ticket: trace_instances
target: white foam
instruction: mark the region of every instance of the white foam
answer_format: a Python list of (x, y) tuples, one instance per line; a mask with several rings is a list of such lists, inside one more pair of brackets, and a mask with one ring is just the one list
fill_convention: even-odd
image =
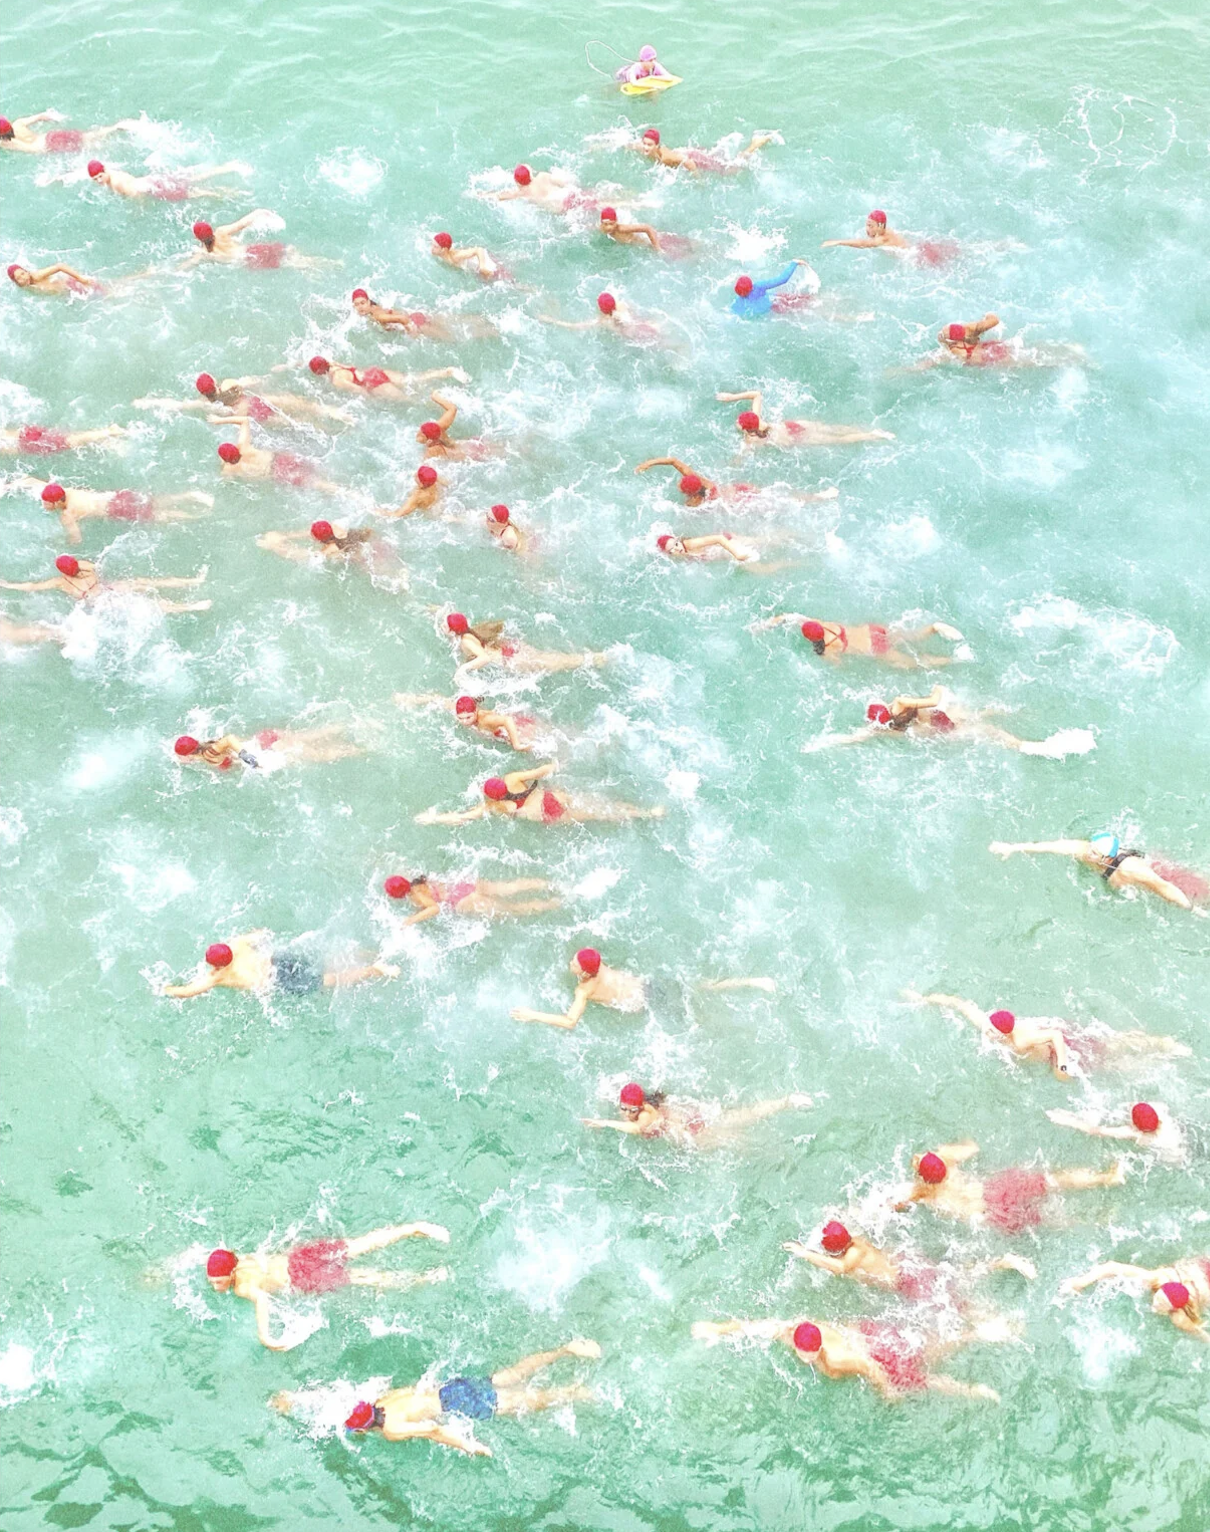
[(12, 1341), (0, 1356), (0, 1396), (7, 1396), (0, 1399), (2, 1403), (13, 1403), (19, 1397), (32, 1391), (42, 1377), (35, 1365), (35, 1353), (30, 1347)]
[(726, 230), (730, 242), (723, 253), (730, 259), (748, 265), (756, 265), (784, 248), (787, 242), (784, 231), (777, 231), (765, 234), (755, 230), (748, 230), (735, 223), (727, 223)]
[(664, 777), (664, 784), (672, 796), (687, 800), (695, 797), (701, 782), (700, 773), (673, 769)]
[(596, 899), (601, 897), (621, 880), (622, 874), (621, 870), (610, 868), (598, 868), (572, 886), (569, 892), (573, 897), (583, 899)]
[(494, 1276), (501, 1287), (516, 1294), (534, 1311), (554, 1312), (588, 1272), (604, 1260), (607, 1252), (609, 1215), (602, 1209), (592, 1219), (572, 1217), (540, 1229), (524, 1223), (517, 1224), (514, 1229), (516, 1249), (499, 1257)]
[(387, 168), (385, 162), (356, 148), (343, 148), (337, 150), (327, 159), (317, 164), (318, 175), (351, 197), (363, 197), (380, 184), (385, 176)]
[(1021, 753), (1055, 759), (1061, 759), (1070, 754), (1085, 754), (1096, 748), (1095, 737), (1090, 729), (1071, 728), (1058, 731), (1042, 742), (1027, 742), (1021, 746)]
[(1122, 1359), (1137, 1354), (1140, 1349), (1138, 1341), (1123, 1333), (1112, 1329), (1096, 1318), (1084, 1318), (1079, 1326), (1068, 1333), (1068, 1339), (1080, 1357), (1086, 1381), (1092, 1384), (1103, 1384), (1108, 1382)]
[(1025, 606), (1009, 619), (1011, 627), (1018, 633), (1048, 629), (1079, 633), (1090, 640), (1122, 669), (1151, 674), (1160, 672), (1175, 655), (1180, 644), (1171, 630), (1132, 613), (1104, 608), (1089, 613), (1075, 600), (1046, 593)]

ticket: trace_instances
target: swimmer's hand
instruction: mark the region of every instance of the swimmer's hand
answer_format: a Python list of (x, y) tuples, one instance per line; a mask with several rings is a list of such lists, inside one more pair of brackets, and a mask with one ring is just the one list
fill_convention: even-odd
[(813, 1253), (804, 1241), (793, 1240), (785, 1242), (780, 1247), (785, 1251), (803, 1260), (809, 1259)]
[(293, 1394), (289, 1391), (280, 1391), (272, 1396), (268, 1402), (269, 1407), (282, 1414), (291, 1414), (293, 1405)]
[(567, 1353), (574, 1356), (589, 1359), (599, 1359), (602, 1354), (601, 1346), (593, 1340), (584, 1338), (577, 1338), (571, 1340), (564, 1345), (563, 1350)]
[(989, 844), (989, 852), (998, 856), (1005, 858), (1014, 853), (1016, 848), (1009, 843), (995, 841)]
[(435, 808), (429, 808), (414, 816), (414, 822), (423, 825), (430, 825), (438, 822), (439, 811)]
[(925, 998), (922, 993), (906, 987), (899, 992), (899, 998), (905, 1002), (914, 1004), (923, 1003)]
[(442, 1243), (447, 1244), (451, 1241), (449, 1231), (442, 1226), (426, 1222), (417, 1222), (408, 1226), (411, 1236), (428, 1237)]

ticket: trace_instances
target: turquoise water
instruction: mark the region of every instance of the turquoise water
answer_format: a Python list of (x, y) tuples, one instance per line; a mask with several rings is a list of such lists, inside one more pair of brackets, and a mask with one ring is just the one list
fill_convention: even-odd
[[(915, 6), (574, 8), (79, 4), (7, 17), (5, 114), (60, 107), (79, 127), (145, 111), (152, 125), (103, 156), (130, 168), (243, 158), (256, 168), (245, 201), (283, 214), (289, 240), (343, 271), (166, 275), (107, 302), (55, 304), (5, 289), (4, 421), (138, 426), (126, 458), (83, 453), (52, 464), (67, 484), (216, 493), (212, 517), (174, 527), (86, 526), (83, 550), (113, 576), (210, 570), (210, 613), (164, 619), (139, 607), (72, 615), (69, 647), (5, 652), (5, 1283), (0, 1352), (7, 1526), (214, 1529), (380, 1526), (633, 1529), (1200, 1528), (1207, 1523), (1205, 1350), (1112, 1292), (1057, 1306), (1058, 1281), (1097, 1258), (1163, 1260), (1205, 1247), (1207, 926), (1152, 902), (1116, 898), (1066, 862), (993, 859), (987, 842), (1085, 833), (1107, 822), (1144, 845), (1206, 868), (1207, 576), (1205, 564), (1207, 25), (1192, 6)], [(1037, 1284), (997, 1276), (986, 1295), (1025, 1323), (1024, 1345), (970, 1349), (950, 1369), (1002, 1392), (1000, 1409), (938, 1398), (887, 1408), (861, 1386), (827, 1384), (781, 1354), (696, 1347), (695, 1318), (894, 1313), (885, 1296), (809, 1273), (779, 1246), (845, 1208), (868, 1208), (921, 1146), (971, 1133), (985, 1166), (1106, 1162), (1108, 1150), (1051, 1125), (1046, 1107), (1159, 1100), (1187, 1124), (1189, 1167), (1132, 1167), (1126, 1187), (1066, 1199), (1062, 1224), (1016, 1244), (1038, 1262)], [(510, 450), (452, 476), (467, 523), (396, 523), (410, 597), (259, 553), (253, 536), (332, 513), (328, 499), (218, 481), (212, 427), (130, 409), (140, 394), (188, 396), (195, 373), (248, 374), (320, 351), (361, 364), (467, 367), (466, 424)], [(566, 785), (670, 808), (663, 823), (625, 828), (416, 827), (506, 759), (434, 714), (396, 710), (393, 691), (453, 691), (429, 605), (506, 618), (542, 646), (613, 650), (604, 669), (491, 691), (561, 724)], [(804, 741), (853, 726), (893, 673), (815, 663), (791, 630), (749, 634), (753, 619), (786, 608), (854, 622), (920, 615), (957, 624), (973, 654), (947, 678), (970, 705), (1004, 704), (1015, 733), (1095, 728), (1096, 753), (1062, 762), (908, 741), (803, 756)], [(265, 1409), (273, 1391), (494, 1368), (579, 1333), (601, 1341), (600, 1407), (483, 1426), (492, 1462), (308, 1428)], [(632, 465), (670, 449), (717, 478), (734, 474), (734, 414), (713, 393), (762, 385), (769, 412), (881, 425), (893, 445), (758, 459), (760, 477), (841, 487), (828, 552), (821, 508), (784, 508), (759, 525), (798, 566), (767, 574), (656, 561), (653, 533), (718, 529)], [(450, 1282), (409, 1295), (340, 1294), (304, 1346), (278, 1357), (256, 1345), (249, 1307), (208, 1294), (199, 1263), (220, 1240), (245, 1249), (420, 1217), (448, 1225)], [(188, 250), (194, 207), (125, 205), (83, 184), (38, 185), (61, 162), (4, 158), (4, 251), (112, 276)], [(1072, 1088), (981, 1054), (971, 1032), (896, 1000), (903, 984), (1183, 1038), (1194, 1059)], [(153, 994), (215, 939), (262, 924), (338, 960), (383, 941), (405, 969), (399, 982), (305, 1000), (219, 994), (178, 1006)], [(663, 264), (522, 207), (468, 198), (521, 158), (650, 197), (644, 216), (702, 242), (698, 260)], [(737, 1148), (696, 1157), (580, 1129), (629, 1078), (712, 1103), (809, 1090), (817, 1109), (756, 1127)], [(177, 733), (350, 720), (372, 754), (243, 783), (179, 768), (168, 747)], [(524, 924), (440, 921), (401, 936), (379, 888), (389, 871), (550, 876), (566, 907)], [(355, 492), (343, 513), (403, 497), (423, 410), (355, 407), (357, 428), (299, 444)], [(1088, 371), (902, 374), (942, 323), (992, 308), (1010, 335), (1085, 346)], [(665, 981), (650, 1019), (592, 1012), (574, 1035), (515, 1025), (511, 1005), (565, 1003), (567, 955), (590, 940), (615, 964)], [(785, 135), (751, 178), (678, 180), (584, 140), (630, 121), (679, 144), (771, 127)], [(730, 322), (729, 283), (803, 253), (857, 324)], [(499, 319), (502, 341), (416, 346), (350, 324), (346, 293), (354, 286)], [(532, 321), (548, 304), (581, 318), (604, 286), (667, 323), (677, 347), (651, 353)], [(582, 60), (590, 37), (630, 51), (650, 40), (687, 84), (630, 112)], [(964, 258), (939, 272), (817, 243), (856, 232), (873, 204), (899, 226), (963, 242)], [(6, 497), (4, 578), (39, 579), (64, 542), (33, 498)], [(496, 253), (541, 297), (476, 285), (430, 262), (427, 236), (441, 226)], [(918, 1212), (883, 1233), (962, 1260), (1001, 1246)], [(529, 565), (487, 547), (477, 513), (502, 498), (541, 542)], [(695, 979), (772, 973), (778, 994), (695, 995)], [(5, 594), (10, 617), (60, 619), (62, 598)], [(404, 1246), (390, 1264), (430, 1265), (430, 1252)]]

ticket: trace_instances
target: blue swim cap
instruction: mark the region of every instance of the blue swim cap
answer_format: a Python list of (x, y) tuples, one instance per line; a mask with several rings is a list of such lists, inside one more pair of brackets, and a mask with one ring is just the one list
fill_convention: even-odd
[(1089, 844), (1095, 854), (1110, 860), (1118, 854), (1120, 845), (1118, 837), (1109, 831), (1099, 831), (1090, 836)]

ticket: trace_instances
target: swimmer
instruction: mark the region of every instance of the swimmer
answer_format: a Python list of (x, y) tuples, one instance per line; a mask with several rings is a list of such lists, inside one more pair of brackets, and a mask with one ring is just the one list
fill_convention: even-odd
[(961, 997), (938, 993), (922, 994), (906, 989), (900, 997), (909, 1003), (933, 1005), (954, 1012), (974, 1025), (987, 1041), (1006, 1048), (1023, 1060), (1048, 1064), (1057, 1079), (1064, 1080), (1116, 1062), (1118, 1056), (1150, 1056), (1165, 1059), (1190, 1057), (1192, 1049), (1172, 1037), (1149, 1034), (1140, 1030), (1114, 1031), (1098, 1024), (1095, 1029), (1081, 1028), (1055, 1017), (1019, 1017), (1004, 1008), (987, 1013), (975, 1003)]
[(903, 235), (889, 226), (886, 213), (879, 209), (867, 214), (864, 237), (853, 239), (831, 239), (821, 242), (821, 248), (835, 247), (905, 249), (910, 247), (909, 242)]
[(753, 544), (733, 538), (729, 533), (714, 533), (685, 538), (664, 534), (657, 538), (656, 545), (659, 551), (669, 557), (708, 560), (715, 556), (715, 551), (739, 563), (757, 562), (759, 554)]
[(554, 213), (565, 213), (578, 206), (595, 207), (574, 178), (568, 172), (558, 169), (533, 173), (527, 165), (519, 164), (513, 171), (514, 187), (499, 191), (479, 193), (486, 198), (500, 201), (525, 200), (542, 209)]
[(918, 371), (949, 363), (957, 363), (968, 366), (1055, 367), (1086, 364), (1087, 358), (1081, 346), (1062, 346), (1022, 348), (1019, 343), (984, 340), (984, 334), (1000, 325), (1000, 321), (994, 313), (988, 313), (982, 319), (968, 324), (959, 322), (949, 324), (936, 336), (942, 350), (921, 361), (909, 370)]
[(275, 948), (270, 930), (258, 929), (209, 946), (196, 978), (189, 984), (164, 986), (159, 992), (161, 996), (177, 999), (195, 998), (219, 987), (262, 993), (273, 991), (289, 995), (302, 995), (325, 989), (349, 987), (381, 978), (399, 978), (400, 968), (382, 961), (346, 969), (326, 969), (310, 958), (287, 947)]
[(1099, 1111), (1073, 1112), (1061, 1109), (1049, 1109), (1046, 1114), (1053, 1123), (1091, 1136), (1130, 1142), (1169, 1163), (1183, 1163), (1187, 1157), (1187, 1147), (1182, 1129), (1163, 1106), (1159, 1108), (1147, 1102), (1136, 1102), (1125, 1115), (1128, 1120), (1116, 1122), (1106, 1121), (1106, 1114)]
[(485, 281), (513, 281), (512, 276), (488, 252), (484, 247), (456, 247), (449, 232), (439, 232), (433, 236), (431, 254), (438, 260), (456, 269), (469, 272)]
[(175, 739), (173, 750), (178, 759), (192, 761), (218, 771), (227, 771), (238, 765), (267, 774), (284, 767), (306, 764), (327, 763), (367, 754), (365, 749), (351, 740), (344, 725), (330, 725), (314, 729), (300, 730), (266, 728), (246, 737), (229, 734), (201, 741), (187, 734)]
[(1056, 1192), (1124, 1185), (1125, 1170), (1119, 1161), (1104, 1171), (1082, 1168), (1060, 1170), (1013, 1168), (1002, 1170), (981, 1181), (958, 1168), (979, 1153), (979, 1145), (966, 1141), (913, 1157), (914, 1181), (898, 1194), (893, 1206), (900, 1212), (918, 1202), (927, 1203), (943, 1214), (973, 1223), (984, 1222), (1003, 1233), (1014, 1235), (1041, 1224), (1045, 1201)]
[(436, 469), (429, 464), (422, 464), (416, 471), (416, 486), (397, 509), (378, 508), (374, 513), (390, 519), (402, 519), (421, 511), (426, 512), (436, 508), (443, 496), (443, 488)]
[(148, 397), (131, 401), (134, 408), (183, 412), (219, 409), (221, 413), (207, 415), (208, 423), (219, 424), (250, 419), (263, 426), (297, 425), (302, 418), (309, 423), (339, 422), (346, 424), (354, 423), (354, 417), (346, 412), (316, 402), (301, 394), (251, 394), (245, 391), (260, 382), (258, 378), (223, 379), (221, 383), (208, 373), (198, 374), (195, 385), (198, 397), (187, 400), (176, 400)]
[(424, 422), (417, 431), (416, 441), (424, 446), (425, 457), (439, 457), (456, 460), (478, 460), (495, 450), (480, 437), (456, 442), (449, 437), (448, 432), (458, 414), (458, 407), (435, 391), (430, 394), (430, 399), (442, 412), (438, 419)]
[(215, 1293), (229, 1292), (254, 1304), (257, 1337), (267, 1349), (284, 1353), (300, 1343), (272, 1337), (270, 1299), (277, 1294), (314, 1296), (353, 1286), (400, 1290), (447, 1280), (448, 1270), (442, 1266), (422, 1273), (367, 1269), (349, 1264), (358, 1258), (408, 1238), (427, 1237), (448, 1245), (450, 1236), (444, 1227), (427, 1222), (382, 1227), (356, 1239), (326, 1239), (305, 1244), (279, 1255), (239, 1255), (222, 1247), (212, 1251), (207, 1262), (207, 1279)]
[(1168, 1317), (1178, 1330), (1205, 1342), (1210, 1341), (1210, 1332), (1204, 1318), (1210, 1311), (1210, 1256), (1180, 1257), (1170, 1265), (1151, 1269), (1118, 1262), (1103, 1263), (1076, 1277), (1066, 1279), (1060, 1286), (1060, 1293), (1076, 1294), (1102, 1281), (1114, 1281), (1147, 1287), (1153, 1295), (1151, 1307), (1154, 1313)]
[(610, 293), (604, 291), (597, 298), (598, 316), (589, 320), (576, 322), (561, 320), (551, 315), (537, 314), (539, 321), (570, 330), (588, 330), (603, 327), (621, 335), (624, 339), (639, 344), (664, 343), (660, 327), (649, 319), (640, 319), (628, 305)]
[(561, 901), (551, 898), (517, 898), (522, 894), (547, 891), (550, 885), (546, 879), (517, 879), (501, 882), (473, 879), (441, 881), (421, 875), (409, 879), (393, 874), (385, 880), (384, 889), (391, 899), (410, 899), (418, 910), (401, 921), (402, 926), (411, 926), (433, 919), (445, 910), (473, 918), (520, 917), (548, 912), (561, 907)]
[(462, 613), (447, 614), (445, 625), (448, 633), (457, 640), (457, 649), (463, 659), (455, 675), (460, 678), (496, 663), (503, 663), (516, 672), (529, 674), (562, 671), (604, 664), (608, 656), (602, 652), (573, 653), (535, 650), (526, 644), (504, 637), (505, 623), (500, 621), (481, 622), (472, 626)]
[(951, 1396), (1000, 1402), (998, 1394), (988, 1386), (967, 1384), (945, 1374), (931, 1372), (931, 1364), (958, 1349), (979, 1341), (1004, 1341), (1013, 1334), (1002, 1325), (977, 1327), (949, 1340), (933, 1339), (923, 1342), (900, 1331), (892, 1322), (864, 1319), (842, 1324), (770, 1319), (753, 1321), (697, 1322), (692, 1327), (693, 1337), (710, 1345), (731, 1337), (784, 1342), (800, 1362), (813, 1367), (829, 1379), (864, 1378), (886, 1402), (898, 1402), (907, 1394), (930, 1390)]
[(106, 291), (106, 284), (80, 273), (65, 263), (56, 263), (45, 268), (33, 269), (14, 262), (7, 267), (8, 278), (18, 287), (45, 295), (62, 296), (70, 294), (99, 295)]
[(1020, 753), (1061, 758), (1068, 754), (1083, 754), (1095, 748), (1095, 740), (1089, 730), (1062, 730), (1044, 741), (1025, 741), (985, 721), (986, 714), (1002, 710), (993, 708), (972, 712), (960, 707), (949, 691), (937, 684), (927, 696), (897, 696), (888, 704), (879, 701), (871, 702), (866, 709), (867, 726), (850, 734), (821, 740), (802, 747), (808, 752), (827, 746), (859, 743), (881, 736), (925, 738), (956, 738), (997, 745)]
[(11, 120), (0, 117), (0, 149), (29, 154), (45, 154), (72, 153), (91, 148), (113, 134), (137, 129), (140, 125), (138, 119), (124, 119), (112, 125), (81, 130), (57, 129), (42, 133), (35, 133), (29, 130), (40, 123), (65, 121), (63, 115), (53, 109), (29, 116)]
[(811, 1265), (826, 1272), (895, 1293), (911, 1301), (949, 1304), (960, 1280), (967, 1284), (996, 1271), (1013, 1270), (1032, 1282), (1036, 1277), (1036, 1266), (1024, 1258), (1011, 1254), (978, 1263), (961, 1271), (948, 1265), (937, 1265), (916, 1254), (900, 1252), (891, 1254), (859, 1236), (854, 1237), (840, 1220), (831, 1220), (823, 1225), (819, 1238), (820, 1250), (800, 1240), (783, 1242), (782, 1249)]
[(740, 413), (735, 424), (742, 434), (745, 447), (769, 445), (781, 448), (832, 446), (895, 439), (893, 433), (877, 429), (852, 426), (838, 426), (816, 421), (788, 421), (765, 423), (762, 414), (762, 396), (757, 390), (735, 393), (718, 393), (715, 398), (721, 402), (751, 401), (753, 407)]
[[(640, 475), (654, 467), (668, 466), (681, 475), (678, 487), (688, 506), (697, 509), (710, 500), (741, 508), (748, 502), (765, 492), (765, 487), (744, 483), (720, 484), (701, 475), (686, 463), (672, 456), (650, 459), (636, 466), (635, 473)], [(778, 492), (804, 503), (826, 501), (838, 498), (839, 490), (834, 486), (814, 493), (801, 493), (779, 488)]]
[(646, 981), (639, 976), (604, 965), (600, 952), (593, 948), (584, 948), (575, 954), (569, 965), (569, 970), (576, 983), (573, 999), (566, 1013), (548, 1013), (521, 1007), (510, 1010), (511, 1018), (520, 1022), (546, 1025), (566, 1030), (574, 1029), (591, 1002), (625, 1013), (633, 1014), (643, 1011), (647, 1006)]
[(486, 516), (486, 526), (490, 534), (504, 550), (524, 554), (530, 552), (530, 542), (528, 537), (511, 519), (511, 512), (507, 506), (501, 503), (492, 506)]
[(373, 578), (406, 589), (408, 573), (390, 545), (378, 538), (372, 528), (349, 528), (342, 523), (317, 520), (308, 529), (289, 531), (272, 530), (261, 534), (255, 539), (257, 547), (293, 562), (308, 563), (317, 555), (323, 560), (359, 566)]
[(223, 442), (216, 451), (222, 464), (220, 471), (223, 478), (236, 478), (248, 481), (270, 479), (277, 483), (296, 488), (328, 493), (342, 493), (342, 486), (323, 478), (314, 462), (291, 453), (273, 452), (252, 446), (250, 417), (239, 417), (239, 433), (236, 443)]
[(721, 145), (707, 151), (691, 147), (673, 148), (662, 145), (660, 133), (655, 127), (648, 127), (640, 138), (623, 145), (628, 150), (637, 151), (646, 158), (670, 168), (687, 170), (694, 174), (710, 171), (723, 174), (738, 174), (758, 151), (775, 140), (780, 142), (775, 134), (754, 134), (749, 144), (731, 160), (725, 158)]
[(1139, 888), (1156, 895), (1167, 902), (1188, 910), (1194, 909), (1194, 900), (1205, 900), (1210, 892), (1210, 886), (1197, 874), (1151, 857), (1138, 850), (1123, 849), (1117, 836), (1108, 831), (1100, 831), (1087, 840), (1068, 839), (1030, 843), (991, 843), (988, 850), (1004, 859), (1018, 853), (1063, 855), (1071, 857), (1097, 872), (1112, 889)]
[(784, 1111), (810, 1109), (814, 1104), (810, 1096), (798, 1093), (755, 1103), (751, 1106), (714, 1111), (695, 1102), (670, 1103), (665, 1093), (657, 1091), (646, 1092), (640, 1084), (632, 1082), (622, 1088), (619, 1099), (622, 1119), (581, 1119), (584, 1126), (652, 1139), (667, 1139), (678, 1147), (713, 1148), (728, 1144), (737, 1132)]
[(599, 227), (602, 234), (620, 244), (629, 245), (645, 240), (651, 249), (658, 253), (662, 253), (661, 237), (651, 224), (639, 223), (623, 223), (619, 221), (616, 209), (610, 206), (601, 208), (599, 219)]
[(338, 391), (361, 393), (381, 401), (402, 402), (415, 397), (418, 390), (431, 381), (452, 378), (462, 383), (469, 383), (469, 377), (462, 369), (454, 367), (435, 369), (413, 374), (373, 366), (359, 369), (350, 364), (333, 363), (320, 356), (313, 356), (308, 363), (311, 374), (324, 378)]
[(547, 763), (541, 766), (490, 778), (482, 784), (480, 803), (464, 810), (444, 812), (431, 808), (415, 816), (415, 823), (461, 825), (494, 815), (501, 815), (551, 825), (565, 819), (572, 823), (604, 822), (615, 823), (663, 817), (665, 810), (662, 806), (644, 808), (621, 801), (589, 799), (546, 788), (539, 790), (540, 783), (557, 770), (557, 763)]
[(933, 623), (921, 628), (904, 629), (876, 624), (845, 625), (837, 622), (802, 617), (800, 613), (776, 614), (752, 624), (749, 631), (760, 631), (787, 623), (801, 623), (801, 633), (817, 655), (837, 664), (844, 655), (871, 657), (897, 668), (903, 669), (949, 665), (954, 660), (950, 656), (910, 653), (904, 646), (915, 645), (933, 635), (955, 642), (962, 641), (962, 634), (947, 623)]
[(412, 694), (396, 693), (393, 700), (401, 707), (437, 705), (454, 714), (458, 723), (464, 727), (473, 728), (492, 738), (507, 742), (519, 753), (533, 750), (533, 735), (540, 722), (531, 716), (502, 713), (482, 707), (477, 699), (468, 695), (446, 698), (436, 694)]
[[(580, 1384), (546, 1388), (531, 1387), (529, 1379), (566, 1356), (596, 1360), (602, 1353), (596, 1341), (576, 1338), (557, 1349), (529, 1356), (489, 1377), (458, 1377), (439, 1384), (432, 1380), (388, 1391), (374, 1402), (358, 1401), (344, 1424), (352, 1432), (380, 1431), (386, 1441), (426, 1440), (474, 1456), (492, 1457), (491, 1450), (475, 1438), (469, 1422), (486, 1420), (496, 1416), (514, 1416), (596, 1401), (593, 1391)], [(285, 1415), (303, 1405), (305, 1395), (287, 1390), (274, 1396), (270, 1404)], [(449, 1416), (457, 1422), (457, 1429), (443, 1422)]]
[[(743, 318), (761, 317), (777, 308), (782, 299), (771, 299), (767, 294), (789, 283), (801, 270), (805, 272), (809, 283), (813, 279), (815, 290), (819, 285), (819, 278), (805, 258), (793, 258), (778, 276), (763, 282), (754, 282), (750, 276), (742, 275), (734, 282), (734, 297), (730, 306), (731, 313)], [(760, 398), (753, 394), (720, 395), (719, 399)], [(814, 295), (803, 294), (792, 295), (802, 299)]]
[[(355, 312), (361, 317), (369, 319), (385, 329), (400, 331), (411, 336), (450, 342), (456, 338), (454, 329), (444, 320), (434, 318), (421, 311), (405, 312), (396, 310), (372, 300), (365, 289), (358, 288), (352, 295), (352, 304)], [(498, 333), (494, 325), (480, 315), (461, 316), (463, 333), (469, 338), (480, 338)]]
[(215, 166), (204, 164), (188, 167), (162, 175), (137, 176), (120, 169), (106, 167), (101, 161), (93, 159), (87, 165), (88, 174), (93, 183), (128, 199), (149, 199), (177, 202), (193, 198), (221, 198), (239, 195), (239, 189), (230, 187), (218, 188), (202, 187), (198, 184), (223, 174), (232, 173), (243, 176), (250, 173), (249, 167), (240, 162), (229, 162)]
[(259, 208), (232, 224), (215, 227), (200, 219), (192, 225), (192, 233), (202, 248), (181, 260), (180, 269), (188, 269), (208, 260), (229, 264), (244, 261), (250, 269), (267, 270), (288, 267), (299, 269), (314, 269), (322, 267), (339, 267), (342, 262), (301, 255), (296, 247), (279, 242), (245, 243), (235, 237), (255, 223), (267, 218), (282, 226), (277, 214)]
[(126, 429), (116, 425), (88, 430), (70, 431), (35, 425), (26, 425), (21, 427), (0, 429), (0, 454), (42, 456), (78, 449), (92, 445), (102, 445), (119, 450), (118, 439), (129, 435)]
[[(35, 592), (55, 590), (79, 602), (108, 593), (149, 593), (164, 589), (194, 588), (204, 583), (207, 577), (206, 567), (196, 577), (137, 578), (113, 581), (102, 581), (93, 562), (65, 554), (55, 559), (56, 576), (42, 581), (22, 582), (0, 581), (0, 588)], [(157, 595), (148, 597), (164, 613), (177, 613), (209, 610), (213, 603), (209, 600), (185, 603), (167, 601)]]
[(184, 521), (197, 519), (196, 515), (173, 507), (187, 502), (211, 509), (214, 497), (199, 491), (154, 495), (128, 490), (106, 492), (69, 488), (28, 476), (22, 476), (8, 482), (3, 489), (26, 488), (39, 494), (44, 510), (59, 516), (67, 541), (74, 546), (82, 541), (81, 523), (89, 519), (100, 518), (129, 523)]
[(634, 83), (653, 78), (672, 78), (671, 73), (658, 61), (656, 49), (650, 45), (644, 45), (640, 51), (638, 60), (624, 66), (615, 73), (615, 80), (622, 83)]

